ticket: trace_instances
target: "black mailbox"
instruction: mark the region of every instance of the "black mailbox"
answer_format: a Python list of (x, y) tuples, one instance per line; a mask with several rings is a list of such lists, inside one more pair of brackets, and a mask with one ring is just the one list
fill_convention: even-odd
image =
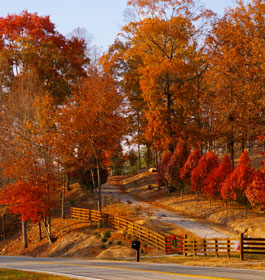
[(131, 247), (136, 250), (139, 250), (140, 248), (140, 241), (136, 240), (133, 240), (131, 243)]
[(139, 257), (140, 245), (140, 241), (136, 240), (133, 240), (131, 243), (131, 247), (137, 251), (137, 262), (139, 262)]

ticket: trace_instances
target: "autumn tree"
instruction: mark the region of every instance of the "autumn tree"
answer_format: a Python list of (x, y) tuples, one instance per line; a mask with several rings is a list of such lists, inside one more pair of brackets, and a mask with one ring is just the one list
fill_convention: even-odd
[(172, 187), (178, 190), (181, 190), (181, 194), (182, 193), (184, 186), (184, 184), (180, 176), (180, 171), (183, 166), (185, 163), (189, 155), (190, 151), (188, 146), (187, 143), (180, 139), (167, 165), (165, 176), (170, 187), (172, 188)]
[(167, 166), (169, 162), (171, 157), (171, 153), (168, 151), (166, 151), (162, 156), (161, 162), (157, 164), (157, 174), (156, 179), (159, 185), (161, 186), (165, 185), (168, 186), (168, 182), (166, 178), (166, 174)]
[[(16, 183), (6, 185), (2, 191), (1, 189), (1, 204), (8, 206), (9, 212), (19, 216), (22, 222), (22, 231), (24, 248), (28, 248), (26, 225), (26, 221), (31, 221), (34, 223), (42, 221), (43, 217), (46, 217), (50, 215), (50, 208), (54, 206), (50, 199), (45, 185), (32, 185), (32, 183), (28, 182), (17, 181)], [(48, 237), (48, 232), (46, 232), (46, 233)]]
[[(2, 159), (1, 166), (3, 175), (7, 181), (12, 182), (14, 187), (23, 188), (24, 183), (28, 186), (40, 186), (45, 189), (45, 200), (51, 202), (50, 194), (56, 185), (55, 175), (53, 138), (54, 124), (54, 111), (53, 100), (39, 85), (37, 77), (33, 75), (33, 71), (18, 77), (17, 82), (12, 85), (12, 91), (1, 99), (4, 101), (2, 105), (0, 117), (2, 122), (0, 135), (1, 155)], [(45, 227), (49, 241), (52, 242), (51, 231), (51, 214), (42, 217), (43, 226)], [(13, 204), (17, 196), (11, 197), (14, 193), (10, 187), (8, 192)], [(25, 219), (22, 219), (22, 225), (24, 230), (26, 230)], [(32, 200), (35, 196), (33, 190), (37, 188), (32, 188)], [(46, 228), (46, 221), (48, 218), (48, 228)], [(23, 183), (16, 185), (17, 182)]]
[(249, 142), (255, 140), (262, 130), (264, 126), (264, 114), (260, 113), (264, 110), (264, 91), (263, 87), (264, 75), (264, 61), (263, 57), (265, 44), (264, 43), (264, 16), (265, 4), (263, 0), (254, 0), (246, 4), (242, 1), (237, 1), (237, 6), (233, 9), (228, 9), (223, 17), (215, 22), (213, 29), (209, 36), (208, 42), (209, 50), (208, 56), (209, 70), (207, 74), (209, 82), (208, 86), (212, 96), (212, 109), (213, 115), (212, 120), (216, 136), (224, 144), (226, 144), (233, 163), (234, 161), (234, 148), (236, 143), (241, 143), (242, 152)]
[(124, 119), (121, 113), (121, 97), (117, 91), (116, 83), (108, 74), (99, 72), (97, 69), (92, 69), (88, 76), (83, 82), (79, 90), (74, 93), (61, 108), (58, 112), (57, 119), (57, 128), (61, 137), (58, 143), (58, 146), (62, 145), (60, 151), (63, 157), (67, 151), (70, 156), (71, 161), (77, 166), (81, 166), (90, 172), (93, 183), (97, 193), (98, 208), (100, 212), (102, 208), (101, 197), (102, 179), (100, 175), (100, 170), (106, 168), (109, 164), (112, 153), (120, 142), (123, 134), (124, 124)]
[(204, 191), (205, 195), (210, 199), (214, 199), (219, 198), (221, 197), (221, 193), (220, 191), (222, 182), (226, 179), (226, 178), (233, 170), (233, 168), (231, 160), (229, 156), (225, 155), (219, 165), (219, 166), (214, 168), (207, 177), (205, 182)]
[(198, 165), (192, 170), (191, 175), (191, 190), (197, 193), (197, 197), (198, 199), (198, 194), (202, 192), (206, 183), (206, 179), (212, 170), (218, 166), (218, 159), (216, 155), (215, 155), (213, 151), (209, 151), (208, 153), (202, 156), (198, 162)]
[(246, 193), (247, 198), (253, 207), (257, 207), (262, 211), (264, 211), (265, 209), (265, 168), (262, 169), (262, 170), (254, 172), (253, 181), (248, 185), (245, 193)]
[(191, 173), (192, 171), (197, 165), (201, 156), (200, 153), (198, 149), (194, 149), (189, 155), (186, 161), (183, 166), (180, 170), (180, 177), (183, 182), (184, 182), (185, 186), (185, 187), (189, 189), (191, 185)]
[(144, 137), (157, 150), (162, 151), (168, 149), (173, 152), (178, 138), (186, 134), (192, 135), (191, 130), (196, 119), (193, 115), (195, 102), (192, 97), (196, 90), (191, 84), (205, 71), (204, 54), (198, 43), (197, 39), (201, 35), (202, 28), (196, 28), (195, 21), (204, 19), (210, 14), (196, 6), (194, 1), (156, 1), (152, 0), (144, 1), (128, 1), (128, 6), (136, 16), (130, 18), (130, 23), (123, 27), (120, 38), (115, 42), (116, 48), (109, 51), (105, 65), (119, 65), (127, 67), (122, 79), (126, 84), (129, 80), (132, 89), (129, 101), (137, 100), (136, 109), (142, 105), (141, 117), (144, 117)]
[(246, 193), (247, 188), (251, 183), (253, 179), (253, 169), (251, 168), (249, 156), (247, 151), (245, 151), (241, 153), (241, 154), (237, 165), (233, 172), (223, 181), (221, 188), (221, 192), (222, 198), (226, 201), (230, 200), (234, 200), (247, 206), (247, 202)]
[(20, 15), (12, 14), (0, 18), (0, 67), (1, 87), (2, 91), (7, 92), (16, 77), (33, 69), (37, 72), (42, 84), (57, 100), (61, 100), (65, 95), (69, 94), (71, 90), (80, 77), (85, 75), (84, 67), (89, 61), (85, 54), (85, 46), (84, 41), (80, 40), (75, 37), (68, 39), (55, 30), (55, 26), (50, 20), (48, 16), (45, 17), (39, 16), (35, 13), (32, 14), (24, 10)]
[(128, 160), (131, 171), (132, 174), (133, 172), (133, 167), (135, 167), (137, 163), (137, 157), (136, 152), (133, 149), (129, 150), (129, 151), (127, 155)]
[(121, 175), (124, 167), (125, 161), (126, 161), (125, 156), (123, 153), (123, 148), (121, 144), (122, 143), (119, 143), (114, 151), (112, 152), (110, 160), (110, 164), (112, 169), (112, 175)]

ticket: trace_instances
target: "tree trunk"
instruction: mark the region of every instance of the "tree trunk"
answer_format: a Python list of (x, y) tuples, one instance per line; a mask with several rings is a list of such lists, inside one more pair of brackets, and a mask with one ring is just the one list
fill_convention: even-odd
[(22, 221), (22, 233), (23, 243), (24, 249), (28, 247), (27, 232), (27, 223), (26, 221)]
[(39, 238), (40, 242), (42, 239), (42, 235), (41, 222), (39, 222)]
[(69, 172), (66, 172), (66, 183), (67, 191), (70, 191), (70, 185), (69, 176)]
[(50, 234), (49, 233), (48, 228), (47, 230), (47, 226), (44, 220), (42, 222), (45, 234), (50, 244), (54, 243), (53, 242)]
[(3, 212), (2, 219), (2, 226), (3, 236), (3, 240), (6, 240), (6, 235), (5, 220), (5, 215)]
[(48, 230), (50, 237), (51, 235), (51, 214), (49, 210), (48, 224)]
[(98, 211), (102, 212), (100, 211), (102, 211), (102, 206), (101, 191), (101, 186), (100, 173), (100, 169), (99, 160), (97, 157), (97, 171), (98, 187)]
[(141, 155), (140, 151), (140, 147), (139, 143), (137, 147), (138, 149), (138, 171), (140, 172), (142, 167), (141, 166)]
[(65, 172), (63, 178), (63, 183), (61, 197), (61, 218), (64, 219), (65, 217), (65, 210), (64, 212), (65, 208)]

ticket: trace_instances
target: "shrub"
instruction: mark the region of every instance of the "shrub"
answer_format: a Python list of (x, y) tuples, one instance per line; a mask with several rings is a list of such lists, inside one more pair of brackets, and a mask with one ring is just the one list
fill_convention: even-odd
[(121, 240), (119, 240), (117, 241), (117, 245), (123, 246), (121, 245), (123, 245)]
[(101, 229), (102, 227), (102, 221), (98, 221), (97, 223), (98, 229)]
[(102, 244), (104, 245), (101, 245), (101, 248), (104, 249), (106, 248), (106, 245)]
[(110, 238), (111, 236), (111, 235), (110, 231), (105, 231), (104, 236), (104, 238)]
[(71, 200), (70, 203), (71, 208), (72, 207), (76, 207), (76, 204), (74, 200)]
[(111, 245), (113, 244), (113, 241), (109, 240), (111, 241), (108, 241), (108, 244)]
[(102, 242), (106, 242), (107, 240), (108, 239), (104, 237), (100, 240), (102, 240)]

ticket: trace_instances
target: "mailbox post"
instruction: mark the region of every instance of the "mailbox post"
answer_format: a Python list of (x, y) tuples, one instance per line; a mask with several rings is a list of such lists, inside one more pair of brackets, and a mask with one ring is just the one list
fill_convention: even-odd
[(140, 241), (136, 240), (133, 240), (131, 243), (131, 247), (137, 251), (137, 262), (139, 262), (139, 258), (140, 246)]

